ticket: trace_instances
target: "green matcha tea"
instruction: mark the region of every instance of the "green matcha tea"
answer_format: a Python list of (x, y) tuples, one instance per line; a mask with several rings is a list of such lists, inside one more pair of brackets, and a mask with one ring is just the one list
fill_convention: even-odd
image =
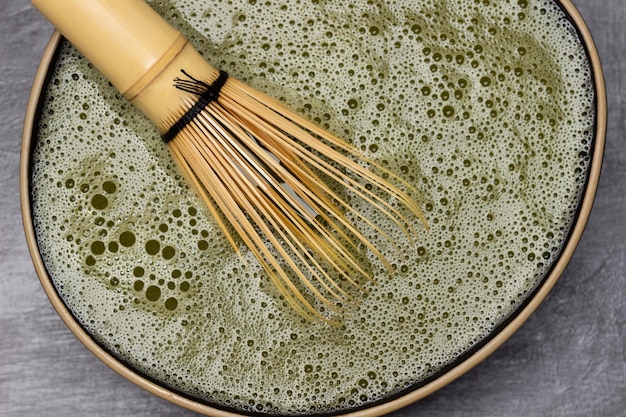
[(430, 378), (477, 345), (519, 308), (548, 272), (565, 243), (584, 188), (590, 160), (595, 115), (592, 76), (584, 47), (562, 9), (551, 0), (227, 1), (188, 1), (150, 2), (216, 66), (274, 97), (355, 145), (358, 149), (414, 186), (430, 227), (428, 231), (416, 224), (421, 240), (412, 246), (388, 220), (372, 214), (384, 229), (397, 233), (396, 247), (379, 236), (369, 236), (395, 267), (394, 275), (372, 266), (378, 285), (368, 286), (369, 295), (336, 326), (301, 318), (282, 298), (254, 257), (241, 245), (241, 254), (234, 252), (209, 213), (177, 169), (155, 128), (70, 46), (63, 44), (44, 96), (32, 172), (32, 203), (38, 243), (51, 279), (69, 309), (93, 338), (120, 361), (163, 385), (198, 400), (244, 412), (287, 414), (343, 412), (393, 396)]

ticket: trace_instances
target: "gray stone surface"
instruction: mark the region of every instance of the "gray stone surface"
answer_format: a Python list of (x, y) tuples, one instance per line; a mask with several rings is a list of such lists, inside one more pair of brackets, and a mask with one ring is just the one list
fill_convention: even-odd
[[(603, 60), (609, 96), (609, 122), (605, 161), (597, 198), (587, 230), (571, 263), (549, 297), (524, 326), (502, 347), (478, 367), (432, 396), (395, 413), (396, 417), (413, 416), (517, 416), (618, 417), (626, 414), (626, 164), (626, 0), (575, 0), (593, 33)], [(89, 353), (74, 337), (55, 313), (41, 288), (31, 263), (23, 235), (19, 203), (18, 174), (21, 130), (27, 99), (38, 62), (53, 29), (31, 8), (29, 0), (0, 0), (0, 345), (0, 416), (191, 416), (195, 414), (153, 396), (121, 378)]]

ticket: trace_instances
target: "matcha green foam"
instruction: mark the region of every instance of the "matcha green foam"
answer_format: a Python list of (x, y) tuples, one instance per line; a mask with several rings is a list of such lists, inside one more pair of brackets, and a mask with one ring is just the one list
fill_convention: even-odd
[(154, 1), (153, 6), (186, 35), (211, 62), (253, 86), (276, 97), (347, 140), (415, 186), (431, 229), (414, 248), (397, 237), (404, 251), (399, 252), (377, 236), (371, 237), (397, 268), (393, 278), (380, 273), (379, 283), (339, 328), (302, 320), (281, 298), (255, 260), (242, 246), (242, 256), (235, 254), (209, 214), (177, 170), (155, 129), (72, 48), (64, 44), (46, 93), (33, 160), (33, 213), (41, 252), (58, 292), (84, 328), (116, 357), (159, 382), (200, 400), (244, 411), (284, 414), (343, 411), (391, 396), (430, 377), (478, 343), (515, 311), (548, 271), (565, 241), (584, 186), (593, 137), (594, 99), (590, 70), (583, 47), (561, 9), (549, 0), (367, 1), (250, 1), (242, 2)]

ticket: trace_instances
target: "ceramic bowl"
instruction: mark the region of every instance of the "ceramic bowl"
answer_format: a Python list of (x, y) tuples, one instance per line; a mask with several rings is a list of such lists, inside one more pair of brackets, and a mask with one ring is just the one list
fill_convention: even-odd
[[(522, 325), (544, 300), (568, 264), (582, 235), (591, 210), (598, 183), (603, 155), (607, 114), (604, 82), (600, 61), (590, 33), (578, 11), (569, 0), (559, 0), (558, 4), (577, 31), (578, 38), (585, 48), (592, 72), (595, 112), (595, 123), (587, 172), (566, 238), (558, 255), (553, 261), (536, 288), (524, 295), (524, 299), (506, 319), (492, 327), (486, 336), (420, 382), (386, 397), (357, 408), (342, 410), (336, 414), (350, 413), (354, 416), (374, 416), (391, 412), (423, 398), (443, 387), (470, 370), (490, 355), (501, 345)], [(33, 87), (26, 115), (21, 158), (21, 192), (23, 219), (28, 245), (37, 274), (46, 293), (59, 315), (80, 341), (97, 357), (122, 376), (148, 391), (179, 405), (206, 415), (221, 416), (252, 413), (210, 403), (161, 383), (131, 366), (124, 360), (103, 347), (84, 327), (69, 308), (49, 273), (48, 266), (44, 260), (33, 222), (32, 198), (33, 151), (39, 138), (38, 129), (41, 114), (46, 108), (45, 97), (63, 38), (56, 32), (52, 37), (43, 57)]]

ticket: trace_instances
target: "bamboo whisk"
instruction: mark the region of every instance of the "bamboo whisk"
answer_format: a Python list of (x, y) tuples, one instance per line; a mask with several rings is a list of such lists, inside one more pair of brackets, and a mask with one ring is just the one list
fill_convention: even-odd
[[(391, 273), (392, 265), (356, 224), (394, 244), (392, 237), (367, 217), (357, 204), (366, 205), (392, 221), (411, 241), (416, 234), (410, 219), (416, 218), (427, 226), (418, 203), (391, 181), (410, 187), (395, 175), (362, 156), (348, 144), (267, 96), (211, 66), (185, 39), (142, 0), (33, 0), (33, 4), (135, 105), (155, 123), (181, 169), (205, 202), (234, 249), (238, 250), (235, 234), (248, 247), (287, 302), (303, 315), (330, 321), (330, 312), (342, 314), (345, 309), (359, 303), (359, 294), (367, 292), (366, 283), (375, 281), (366, 260), (370, 253)], [(391, 179), (386, 181), (375, 171)]]

